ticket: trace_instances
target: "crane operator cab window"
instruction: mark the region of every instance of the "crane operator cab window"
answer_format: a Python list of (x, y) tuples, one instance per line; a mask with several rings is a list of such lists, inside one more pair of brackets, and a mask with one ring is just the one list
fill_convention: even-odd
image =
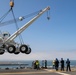
[(7, 38), (11, 35), (7, 32), (4, 32), (3, 34), (3, 38)]

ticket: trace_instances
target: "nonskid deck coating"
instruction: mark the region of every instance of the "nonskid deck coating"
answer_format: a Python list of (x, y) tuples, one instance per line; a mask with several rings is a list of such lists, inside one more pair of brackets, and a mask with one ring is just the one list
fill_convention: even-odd
[(49, 74), (54, 75), (76, 75), (76, 71), (67, 72), (65, 71), (56, 71), (52, 69), (45, 69), (41, 70), (43, 69), (39, 70), (29, 69), (21, 69), (13, 70), (9, 69), (11, 70), (0, 70), (0, 75), (51, 75)]

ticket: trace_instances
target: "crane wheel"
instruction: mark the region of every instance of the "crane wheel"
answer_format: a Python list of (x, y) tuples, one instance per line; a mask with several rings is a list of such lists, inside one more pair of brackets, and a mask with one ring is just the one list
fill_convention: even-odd
[(13, 45), (11, 45), (7, 47), (7, 51), (10, 53), (14, 53), (16, 49), (17, 48)]
[(15, 54), (19, 54), (21, 52), (17, 50), (13, 53)]
[(0, 49), (0, 55), (4, 54), (5, 50)]
[(20, 52), (25, 53), (28, 51), (28, 46), (26, 45), (21, 45), (20, 48)]
[(30, 54), (31, 53), (31, 49), (30, 47), (27, 52), (24, 53), (26, 54)]
[(14, 54), (19, 54), (21, 52), (14, 52)]

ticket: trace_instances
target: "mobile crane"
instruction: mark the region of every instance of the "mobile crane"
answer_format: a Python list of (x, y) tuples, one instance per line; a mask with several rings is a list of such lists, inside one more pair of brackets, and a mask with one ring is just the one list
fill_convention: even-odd
[(25, 24), (15, 32), (11, 35), (7, 32), (6, 32), (2, 34), (0, 34), (0, 55), (4, 54), (6, 51), (10, 53), (19, 54), (21, 51), (21, 53), (30, 54), (31, 52), (31, 48), (26, 44), (20, 44), (15, 42), (14, 39), (18, 36), (27, 28), (37, 19), (45, 12), (51, 9), (49, 8), (51, 7), (47, 7), (42, 10), (33, 18)]

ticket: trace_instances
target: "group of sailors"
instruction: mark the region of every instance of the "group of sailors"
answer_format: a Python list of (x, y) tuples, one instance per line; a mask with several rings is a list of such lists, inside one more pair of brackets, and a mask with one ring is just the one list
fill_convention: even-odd
[(32, 68), (39, 70), (40, 69), (39, 65), (40, 67), (40, 64), (38, 60), (34, 61), (32, 63)]
[(42, 60), (42, 66), (40, 68), (40, 63), (39, 60), (36, 60), (32, 62), (32, 68), (39, 70), (41, 68), (43, 68), (47, 69), (47, 60)]
[[(59, 63), (59, 60), (56, 58), (57, 59), (53, 60), (53, 68), (56, 69), (57, 72), (59, 68), (59, 64), (60, 62), (61, 71), (64, 71), (64, 67), (65, 67), (63, 58), (62, 57)], [(68, 58), (66, 61), (66, 71), (71, 71), (70, 64), (70, 60)]]
[[(65, 63), (66, 63), (66, 71), (71, 71), (70, 64), (70, 60), (68, 59), (67, 58), (66, 62), (62, 59), (64, 58), (61, 58), (60, 62), (57, 58), (54, 60), (53, 61), (53, 69), (56, 69), (57, 72), (59, 69), (59, 67), (61, 71), (64, 71), (65, 65)], [(47, 60), (42, 60), (42, 66), (40, 68), (40, 63), (39, 60), (36, 60), (32, 62), (32, 68), (39, 70), (41, 68), (43, 68), (47, 69)]]

